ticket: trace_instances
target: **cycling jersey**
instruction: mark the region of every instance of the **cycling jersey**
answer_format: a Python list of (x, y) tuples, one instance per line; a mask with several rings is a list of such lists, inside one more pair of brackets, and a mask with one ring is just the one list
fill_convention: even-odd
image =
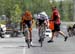
[(26, 11), (24, 15), (22, 17), (23, 22), (25, 19), (27, 21), (32, 20), (32, 16), (31, 12), (27, 11)]
[(24, 15), (23, 14), (21, 21), (22, 19), (21, 23), (22, 27), (20, 27), (24, 29), (24, 26), (27, 25), (27, 26), (31, 31), (32, 27), (32, 16), (31, 12), (27, 11), (26, 11)]
[(47, 16), (46, 12), (41, 12), (37, 15), (38, 23), (39, 21), (39, 26), (44, 23), (47, 25), (48, 23), (48, 14)]

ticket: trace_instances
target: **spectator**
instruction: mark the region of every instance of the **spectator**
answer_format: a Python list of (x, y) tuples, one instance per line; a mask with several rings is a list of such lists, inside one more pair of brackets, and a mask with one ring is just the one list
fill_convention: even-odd
[(52, 30), (52, 35), (51, 40), (48, 41), (48, 43), (53, 42), (53, 39), (56, 33), (58, 33), (62, 35), (63, 35), (64, 39), (64, 41), (66, 41), (68, 37), (69, 36), (67, 36), (61, 31), (60, 30), (60, 24), (61, 24), (59, 11), (58, 11), (56, 7), (52, 7), (52, 11), (53, 11), (51, 19), (54, 23), (54, 30)]

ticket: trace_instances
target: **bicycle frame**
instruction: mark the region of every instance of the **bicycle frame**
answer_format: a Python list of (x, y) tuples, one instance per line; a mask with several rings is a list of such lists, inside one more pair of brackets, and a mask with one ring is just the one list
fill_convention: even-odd
[(40, 40), (41, 46), (42, 48), (43, 41), (45, 37), (45, 24), (42, 24), (40, 28), (39, 35), (41, 42)]
[(28, 46), (29, 49), (30, 47), (30, 38), (29, 33), (30, 35), (28, 27), (27, 26), (26, 24), (25, 27), (24, 32), (25, 40), (27, 40), (27, 42), (26, 42)]

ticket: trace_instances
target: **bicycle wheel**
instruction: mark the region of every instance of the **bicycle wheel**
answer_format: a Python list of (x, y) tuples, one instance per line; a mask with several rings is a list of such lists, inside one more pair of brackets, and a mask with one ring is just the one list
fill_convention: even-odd
[(27, 41), (28, 48), (30, 48), (30, 40)]
[(42, 48), (42, 32), (40, 28), (39, 34), (39, 38), (40, 38), (39, 42), (41, 45)]
[(40, 30), (40, 40), (41, 48), (43, 46), (44, 36), (44, 32), (42, 28)]
[(43, 45), (43, 41), (41, 37), (40, 42), (42, 48)]
[(30, 48), (30, 44), (29, 33), (28, 29), (27, 27), (24, 31), (25, 41), (27, 44), (28, 48)]

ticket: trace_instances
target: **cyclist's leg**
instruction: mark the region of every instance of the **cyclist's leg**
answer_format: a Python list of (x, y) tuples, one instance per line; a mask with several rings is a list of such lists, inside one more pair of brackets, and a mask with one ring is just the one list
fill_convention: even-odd
[(30, 36), (30, 41), (32, 41), (32, 28), (29, 28)]
[(40, 43), (40, 30), (41, 26), (41, 22), (38, 18), (38, 32), (39, 40), (38, 40)]
[(32, 46), (33, 45), (32, 42), (32, 24), (30, 20), (27, 24), (27, 25), (29, 29), (29, 35), (30, 45)]
[(26, 43), (28, 40), (27, 32), (26, 34), (25, 31), (26, 33), (25, 28), (26, 30), (27, 21), (24, 21), (23, 25), (22, 26), (22, 31), (25, 38)]
[(39, 38), (39, 43), (40, 41), (40, 32), (41, 26), (44, 22), (44, 20), (40, 20), (39, 18), (39, 26), (38, 30)]
[(36, 24), (35, 22), (36, 28), (38, 28), (39, 24), (39, 20), (37, 18), (36, 20)]
[(22, 31), (24, 36), (24, 32), (26, 23), (25, 22), (22, 26)]
[(42, 20), (38, 19), (38, 34), (40, 37), (40, 31), (41, 25), (41, 21)]
[(32, 41), (32, 25), (31, 21), (28, 21), (27, 24), (29, 30), (30, 36), (29, 34), (30, 38), (30, 41)]

